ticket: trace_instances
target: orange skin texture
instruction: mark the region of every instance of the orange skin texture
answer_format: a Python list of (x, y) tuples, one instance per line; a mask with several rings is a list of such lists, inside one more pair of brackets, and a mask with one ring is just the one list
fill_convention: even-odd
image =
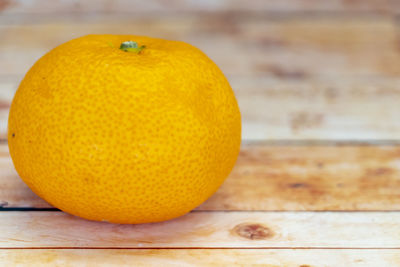
[[(130, 224), (157, 222), (174, 218), (189, 212), (210, 197), (224, 181), (234, 166), (240, 149), (241, 131), (240, 111), (232, 89), (220, 69), (200, 50), (184, 42), (129, 35), (87, 35), (67, 42), (53, 49), (37, 61), (23, 79), (13, 99), (9, 115), (8, 136), (10, 153), (16, 170), (25, 183), (38, 195), (54, 206), (68, 213), (91, 220)], [(134, 41), (146, 47), (139, 53), (126, 52), (119, 49), (120, 44), (126, 41)]]

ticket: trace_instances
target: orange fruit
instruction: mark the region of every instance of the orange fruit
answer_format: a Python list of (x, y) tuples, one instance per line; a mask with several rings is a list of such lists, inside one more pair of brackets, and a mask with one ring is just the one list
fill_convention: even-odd
[(233, 91), (220, 69), (200, 50), (184, 42), (129, 35), (88, 35), (67, 42), (53, 49), (37, 61), (24, 77), (13, 99), (9, 116), (8, 135), (10, 153), (15, 167), (20, 176), (35, 193), (54, 206), (68, 213), (88, 219), (121, 223), (142, 223), (163, 221), (183, 215), (202, 203), (218, 189), (233, 168), (239, 152), (241, 136), (241, 122), (239, 109)]

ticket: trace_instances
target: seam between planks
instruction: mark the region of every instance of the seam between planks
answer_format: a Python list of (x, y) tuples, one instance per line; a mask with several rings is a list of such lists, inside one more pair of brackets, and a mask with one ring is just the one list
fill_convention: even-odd
[(242, 139), (242, 145), (246, 145), (251, 146), (255, 145), (272, 146), (361, 146), (395, 146), (400, 145), (400, 139), (368, 139), (362, 140), (359, 139), (355, 140), (350, 139), (346, 140), (332, 139), (284, 139), (264, 140), (260, 140)]
[[(227, 14), (236, 19), (247, 20), (253, 21), (259, 19), (263, 19), (267, 21), (279, 21), (305, 18), (311, 20), (338, 19), (354, 19), (377, 20), (388, 19), (396, 22), (398, 18), (398, 13), (392, 12), (382, 13), (370, 11), (280, 11), (276, 10), (270, 11), (261, 11), (253, 10), (245, 11), (235, 10), (205, 11), (186, 11), (182, 10), (178, 11), (158, 12), (134, 12), (114, 11), (116, 12), (96, 11), (96, 16), (90, 16), (87, 11), (77, 12), (63, 12), (59, 10), (50, 13), (6, 13), (0, 15), (0, 25), (38, 25), (52, 23), (57, 16), (57, 21), (62, 22), (66, 21), (71, 24), (76, 24), (83, 21), (88, 22), (95, 21), (97, 18), (110, 19), (117, 17), (120, 19), (129, 19), (133, 15), (139, 18), (148, 17), (160, 19), (171, 18), (187, 18), (207, 16), (216, 17)], [(19, 20), (21, 17), (25, 19), (23, 22)]]
[[(393, 210), (332, 210), (326, 209), (328, 210), (193, 210), (188, 213), (222, 213), (241, 212), (245, 212), (249, 213), (254, 212), (279, 213), (374, 213), (391, 212), (393, 213), (400, 212), (400, 210), (395, 209)], [(55, 208), (45, 208), (23, 207), (12, 207), (8, 208), (4, 207), (0, 207), (0, 212), (64, 212), (59, 209)], [(64, 213), (68, 214), (65, 211)]]
[[(299, 139), (295, 140), (291, 139), (282, 139), (266, 140), (262, 140), (242, 139), (242, 145), (249, 146), (261, 145), (264, 146), (361, 146), (395, 146), (400, 145), (400, 139), (388, 139), (386, 140), (382, 139), (372, 140), (374, 139), (358, 140), (343, 140), (327, 139), (323, 140), (313, 139)], [(8, 143), (8, 139), (0, 138), (0, 145)]]
[(262, 246), (264, 247), (145, 247), (84, 247), (1, 247), (0, 250), (45, 250), (50, 249), (71, 250), (75, 249), (108, 250), (152, 250), (156, 249), (161, 250), (173, 250), (171, 249), (192, 250), (212, 249), (219, 250), (252, 250), (256, 249), (263, 250), (261, 249), (282, 250), (302, 249), (307, 250), (367, 250), (400, 250), (400, 247), (372, 247), (368, 248), (358, 247), (268, 247)]

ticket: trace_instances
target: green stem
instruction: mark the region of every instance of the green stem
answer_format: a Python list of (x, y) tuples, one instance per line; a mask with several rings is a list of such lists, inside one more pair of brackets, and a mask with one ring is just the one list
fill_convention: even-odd
[(137, 43), (133, 41), (126, 41), (122, 43), (121, 42), (120, 49), (126, 52), (133, 52), (138, 54), (146, 47), (143, 45), (139, 47)]

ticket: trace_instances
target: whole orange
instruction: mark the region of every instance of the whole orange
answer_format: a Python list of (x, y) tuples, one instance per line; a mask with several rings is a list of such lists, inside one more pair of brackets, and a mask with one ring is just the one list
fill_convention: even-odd
[(59, 209), (83, 218), (118, 223), (142, 223), (163, 221), (183, 215), (203, 202), (215, 192), (231, 171), (238, 156), (241, 137), (241, 122), (239, 109), (233, 91), (220, 69), (200, 50), (184, 42), (129, 35), (88, 35), (67, 42), (53, 49), (36, 62), (23, 79), (14, 97), (9, 115), (8, 136), (10, 152), (16, 169), (20, 176), (35, 193)]

